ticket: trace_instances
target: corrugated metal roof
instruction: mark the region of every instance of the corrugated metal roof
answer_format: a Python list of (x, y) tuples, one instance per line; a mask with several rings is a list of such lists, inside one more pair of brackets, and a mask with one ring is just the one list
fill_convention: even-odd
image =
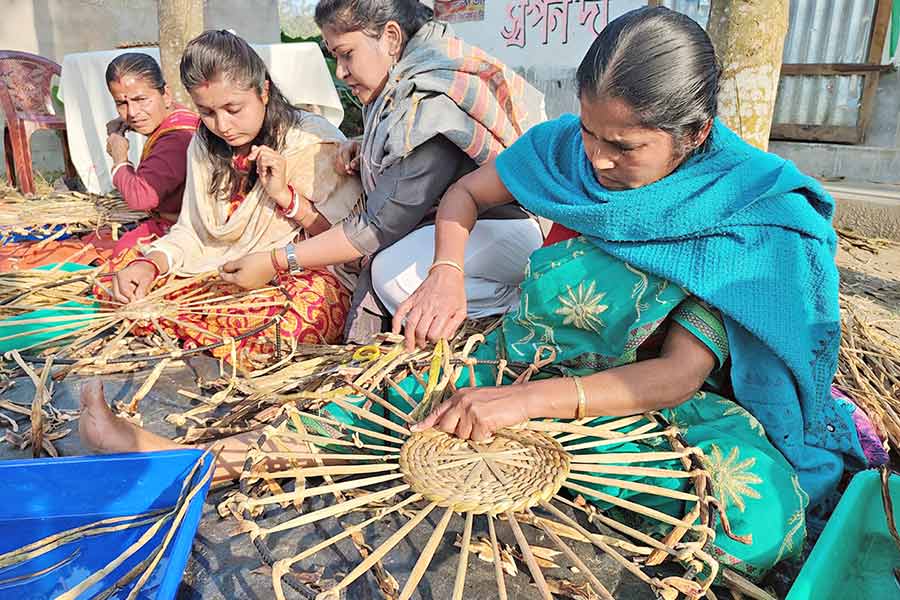
[[(862, 63), (866, 61), (876, 0), (791, 0), (790, 5), (790, 23), (784, 51), (784, 63)], [(781, 78), (775, 112), (775, 123), (808, 124), (842, 126), (856, 126), (863, 85), (863, 76), (847, 76), (785, 76)], [(665, 6), (686, 14), (705, 26), (708, 19), (710, 0), (664, 0)]]

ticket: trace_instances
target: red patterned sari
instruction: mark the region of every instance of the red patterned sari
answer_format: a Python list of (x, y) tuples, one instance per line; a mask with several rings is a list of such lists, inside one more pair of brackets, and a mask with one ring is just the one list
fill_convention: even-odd
[[(237, 307), (216, 309), (214, 302), (198, 305), (205, 299), (245, 296), (248, 292), (234, 285), (218, 280), (207, 280), (182, 287), (164, 299), (184, 304), (184, 311), (180, 313), (177, 320), (137, 324), (132, 331), (137, 336), (148, 336), (157, 331), (157, 324), (163, 331), (163, 335), (178, 340), (185, 350), (216, 344), (224, 340), (234, 339), (238, 367), (250, 369), (265, 365), (273, 359), (279, 337), (282, 353), (299, 343), (329, 344), (338, 342), (341, 338), (349, 307), (350, 293), (331, 272), (324, 270), (305, 270), (297, 274), (279, 274), (277, 287), (254, 291)], [(110, 264), (110, 271), (122, 268), (139, 255), (134, 248)], [(240, 190), (231, 197), (228, 214), (232, 216), (244, 199), (243, 183)], [(230, 360), (232, 345), (227, 343), (210, 351), (215, 357)], [(287, 309), (276, 323), (249, 337), (241, 337), (246, 333), (276, 318), (283, 310), (287, 300)], [(98, 295), (104, 296), (103, 290), (97, 290)]]

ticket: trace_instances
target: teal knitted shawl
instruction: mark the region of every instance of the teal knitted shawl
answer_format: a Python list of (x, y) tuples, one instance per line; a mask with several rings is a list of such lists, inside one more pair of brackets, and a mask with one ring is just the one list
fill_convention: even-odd
[(836, 485), (843, 469), (844, 455), (863, 457), (847, 406), (832, 399), (830, 388), (837, 364), (840, 335), (837, 270), (834, 261), (836, 238), (831, 222), (834, 201), (815, 180), (801, 173), (792, 163), (748, 145), (717, 119), (706, 151), (695, 153), (668, 177), (639, 189), (612, 192), (598, 183), (584, 151), (578, 116), (568, 115), (533, 128), (497, 158), (496, 167), (503, 183), (522, 206), (584, 235), (603, 250), (632, 265), (675, 282), (722, 312), (731, 348), (731, 377), (736, 401), (761, 420), (771, 441), (797, 469), (801, 484), (815, 506)]

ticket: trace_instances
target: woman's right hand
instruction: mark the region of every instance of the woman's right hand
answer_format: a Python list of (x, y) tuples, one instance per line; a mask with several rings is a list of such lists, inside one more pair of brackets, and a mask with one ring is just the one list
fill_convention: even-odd
[(393, 333), (398, 334), (404, 329), (407, 350), (411, 351), (418, 347), (424, 347), (428, 341), (436, 341), (440, 339), (449, 339), (463, 322), (467, 315), (467, 305), (463, 273), (450, 265), (440, 265), (435, 267), (426, 279), (412, 295), (399, 306), (393, 318)]
[(147, 294), (157, 276), (157, 272), (153, 265), (141, 260), (130, 264), (116, 273), (112, 282), (112, 291), (115, 300), (126, 304), (144, 298)]
[(350, 175), (359, 171), (359, 157), (361, 145), (358, 140), (349, 140), (341, 144), (335, 160), (335, 167), (338, 172)]

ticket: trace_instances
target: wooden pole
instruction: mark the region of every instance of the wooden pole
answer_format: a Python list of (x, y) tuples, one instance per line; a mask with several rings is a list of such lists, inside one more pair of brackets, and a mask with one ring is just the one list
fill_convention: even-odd
[(158, 0), (159, 43), (161, 64), (163, 75), (174, 97), (175, 101), (188, 106), (192, 105), (191, 99), (181, 84), (179, 72), (180, 61), (185, 47), (190, 40), (202, 33), (204, 26), (203, 0)]
[(719, 99), (719, 115), (727, 125), (749, 143), (763, 150), (767, 149), (772, 123), (789, 15), (789, 0), (712, 0), (707, 30), (715, 45), (723, 68), (722, 84)]

